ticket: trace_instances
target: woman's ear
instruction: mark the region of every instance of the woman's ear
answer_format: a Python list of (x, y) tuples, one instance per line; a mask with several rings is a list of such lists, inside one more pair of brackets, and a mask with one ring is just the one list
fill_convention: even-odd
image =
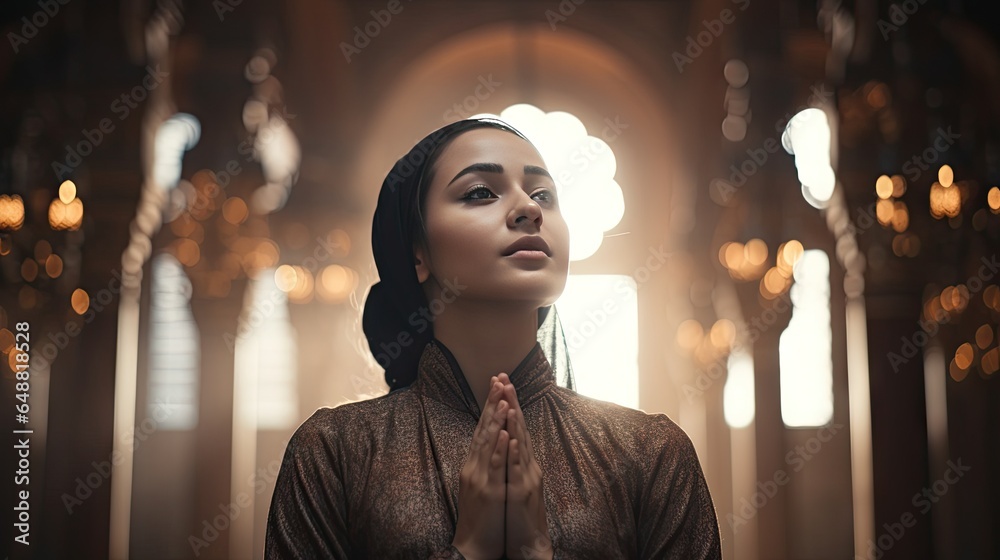
[(414, 252), (415, 270), (419, 283), (423, 284), (430, 277), (430, 269), (428, 265), (427, 253), (422, 243), (419, 242), (414, 245)]

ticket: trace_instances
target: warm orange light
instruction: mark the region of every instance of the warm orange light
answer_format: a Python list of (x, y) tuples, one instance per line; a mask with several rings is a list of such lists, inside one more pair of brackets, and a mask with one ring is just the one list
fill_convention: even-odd
[(881, 199), (889, 199), (893, 194), (893, 180), (887, 175), (881, 175), (876, 182), (876, 194)]
[(956, 351), (955, 358), (955, 362), (958, 367), (962, 369), (967, 369), (972, 365), (974, 358), (974, 351), (972, 347), (969, 343), (963, 343)]
[(222, 208), (222, 215), (226, 221), (234, 225), (238, 225), (243, 223), (247, 219), (249, 214), (247, 205), (243, 199), (236, 197), (231, 197), (224, 202)]
[(69, 204), (77, 195), (77, 186), (70, 180), (65, 180), (60, 186), (58, 192), (59, 199), (65, 204)]
[(745, 260), (754, 267), (759, 267), (766, 261), (768, 254), (768, 250), (764, 241), (757, 238), (749, 240), (744, 249), (745, 253)]
[(995, 186), (990, 189), (987, 197), (988, 201), (988, 205), (993, 213), (1000, 213), (1000, 187)]
[(20, 196), (15, 194), (10, 196), (6, 195), (0, 195), (0, 229), (12, 231), (20, 229), (23, 224), (25, 215), (23, 202)]
[(683, 348), (690, 351), (696, 348), (703, 338), (704, 334), (702, 325), (697, 321), (693, 319), (689, 319), (684, 321), (678, 326), (676, 335), (678, 345)]
[(891, 177), (892, 187), (892, 197), (898, 198), (905, 194), (907, 185), (905, 178), (898, 174)]
[(89, 308), (90, 298), (85, 290), (78, 288), (71, 294), (71, 305), (74, 311), (79, 315), (83, 315)]
[(735, 342), (736, 330), (735, 326), (731, 320), (727, 319), (719, 319), (712, 327), (710, 331), (710, 339), (713, 346), (720, 352), (727, 352)]
[(938, 181), (943, 187), (947, 188), (952, 186), (954, 179), (954, 173), (952, 169), (949, 165), (943, 165), (938, 172)]
[(63, 270), (63, 261), (58, 255), (50, 254), (45, 261), (45, 270), (47, 275), (51, 278), (55, 278), (59, 277)]
[(984, 324), (977, 329), (975, 336), (976, 344), (980, 349), (984, 350), (992, 343), (994, 335), (993, 329), (990, 325)]

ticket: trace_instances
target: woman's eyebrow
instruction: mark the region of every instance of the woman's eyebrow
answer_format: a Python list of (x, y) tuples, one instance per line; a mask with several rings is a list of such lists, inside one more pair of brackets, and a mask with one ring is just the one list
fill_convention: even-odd
[[(448, 187), (465, 174), (476, 172), (503, 173), (503, 166), (495, 163), (476, 163), (466, 167), (462, 170), (449, 182)], [(532, 165), (524, 165), (524, 173), (544, 176), (553, 179), (548, 171), (541, 167)]]

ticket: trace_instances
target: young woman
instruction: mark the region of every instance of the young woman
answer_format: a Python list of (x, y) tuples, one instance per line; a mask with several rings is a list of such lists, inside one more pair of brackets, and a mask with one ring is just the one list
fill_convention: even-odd
[[(542, 347), (566, 350), (560, 325), (547, 313), (564, 288), (568, 272), (569, 236), (553, 182), (539, 153), (521, 133), (496, 118), (476, 118), (455, 122), (428, 135), (393, 167), (382, 186), (374, 218), (373, 250), (380, 277), (366, 299), (363, 324), (370, 349), (385, 369), (390, 392), (383, 397), (317, 410), (294, 434), (287, 447), (268, 516), (265, 552), (266, 558), (443, 558), (690, 559), (721, 558), (718, 520), (696, 453), (687, 435), (664, 414), (653, 415), (582, 396), (556, 383), (556, 374)], [(556, 325), (543, 336), (538, 328), (548, 316)]]

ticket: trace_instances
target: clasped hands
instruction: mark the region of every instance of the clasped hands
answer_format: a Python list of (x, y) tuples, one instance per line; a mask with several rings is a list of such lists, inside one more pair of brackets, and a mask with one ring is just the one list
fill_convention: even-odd
[(530, 439), (514, 386), (505, 372), (491, 378), (489, 393), (473, 437), (468, 456), (460, 474), (460, 483), (457, 526), (453, 544), (469, 560), (508, 558), (528, 558), (551, 559), (552, 552), (542, 491), (542, 471), (534, 456)]

